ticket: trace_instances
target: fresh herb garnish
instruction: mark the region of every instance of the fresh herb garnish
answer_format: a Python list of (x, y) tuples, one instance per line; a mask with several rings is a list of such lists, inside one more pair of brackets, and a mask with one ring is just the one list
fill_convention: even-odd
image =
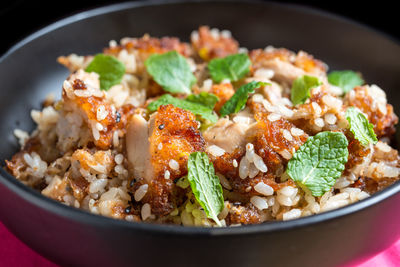
[(300, 104), (304, 104), (307, 99), (310, 98), (311, 94), (311, 89), (315, 87), (320, 86), (322, 83), (318, 78), (313, 76), (304, 75), (300, 77), (299, 77), (295, 80), (294, 81), (291, 90), (291, 100), (294, 105)]
[(112, 86), (120, 83), (125, 72), (125, 65), (113, 56), (104, 54), (97, 54), (90, 63), (85, 70), (87, 72), (95, 72), (99, 74), (100, 84), (100, 90), (109, 90)]
[(354, 87), (359, 86), (364, 84), (363, 80), (359, 74), (353, 71), (349, 70), (346, 70), (342, 71), (332, 71), (332, 72), (328, 74), (328, 82), (331, 84), (339, 87), (342, 88), (343, 92), (346, 93), (352, 90)]
[(164, 90), (173, 93), (184, 93), (188, 94), (191, 93), (191, 88), (196, 82), (196, 78), (192, 73), (189, 65), (186, 59), (181, 55), (175, 51), (171, 51), (163, 54), (154, 54), (149, 57), (145, 62), (145, 64), (147, 71), (159, 85), (163, 87)]
[(224, 200), (222, 187), (220, 183), (219, 179), (215, 172), (213, 165), (210, 161), (206, 153), (202, 152), (195, 152), (190, 154), (188, 161), (188, 175), (187, 177), (191, 187), (193, 193), (196, 199), (204, 210), (208, 218), (212, 219), (220, 226), (222, 226), (217, 216), (222, 210), (224, 206)]
[(253, 82), (251, 82), (240, 87), (228, 101), (222, 106), (220, 110), (220, 114), (222, 117), (231, 114), (236, 113), (243, 109), (244, 109), (245, 106), (250, 93), (254, 93), (255, 89), (264, 86), (268, 85), (270, 83), (251, 81)]
[(335, 183), (336, 179), (340, 177), (343, 170), (348, 159), (348, 142), (344, 134), (339, 132), (327, 132), (321, 132), (309, 138), (295, 153), (288, 163), (287, 174), (298, 184), (309, 189), (313, 196), (320, 196), (331, 189), (331, 188)]
[(231, 81), (237, 81), (244, 77), (250, 70), (251, 62), (247, 54), (241, 53), (242, 54), (237, 54), (226, 56), (228, 57), (214, 59), (209, 62), (208, 67), (211, 77), (213, 81), (218, 83), (225, 79), (229, 79)]
[(185, 99), (188, 101), (195, 103), (201, 104), (213, 110), (216, 104), (219, 100), (219, 98), (215, 95), (211, 93), (206, 92), (202, 92), (199, 94), (194, 94), (190, 95)]
[(187, 110), (193, 113), (193, 114), (201, 116), (203, 119), (208, 120), (214, 123), (217, 121), (218, 117), (214, 114), (212, 109), (201, 104), (188, 101), (188, 100), (176, 98), (168, 94), (164, 94), (156, 100), (148, 104), (147, 109), (151, 112), (153, 112), (157, 110), (159, 106), (171, 104), (176, 107)]
[(369, 122), (366, 116), (356, 108), (354, 107), (349, 107), (346, 111), (346, 118), (349, 122), (350, 130), (354, 135), (354, 136), (362, 145), (366, 146), (370, 144), (370, 143), (375, 144), (379, 141), (378, 140), (374, 131), (374, 125), (370, 123)]

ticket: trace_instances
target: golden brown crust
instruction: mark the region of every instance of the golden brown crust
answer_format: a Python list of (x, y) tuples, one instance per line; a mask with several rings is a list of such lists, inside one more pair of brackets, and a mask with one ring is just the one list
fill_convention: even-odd
[(294, 63), (294, 65), (302, 69), (307, 73), (319, 76), (326, 73), (327, 69), (327, 66), (321, 61), (316, 59), (311, 55), (303, 51), (299, 51), (295, 58)]
[(213, 37), (208, 26), (201, 26), (198, 31), (199, 36), (198, 40), (192, 40), (192, 44), (194, 49), (203, 60), (208, 61), (214, 58), (218, 58), (225, 57), (229, 55), (237, 53), (239, 46), (237, 41), (231, 37), (220, 36), (217, 39)]
[(127, 49), (128, 51), (137, 50), (144, 55), (148, 56), (149, 55), (155, 53), (161, 54), (170, 51), (174, 50), (183, 55), (187, 57), (191, 55), (191, 49), (189, 44), (180, 42), (179, 38), (172, 37), (168, 37), (156, 38), (145, 35), (141, 38), (132, 38), (122, 45), (113, 47), (109, 47), (104, 49), (104, 53), (116, 55), (123, 49)]
[(293, 154), (307, 139), (308, 135), (304, 133), (299, 136), (292, 136), (292, 140), (289, 140), (284, 137), (283, 130), (291, 131), (291, 129), (296, 126), (284, 118), (278, 119), (274, 121), (268, 119), (269, 112), (267, 112), (261, 104), (252, 102), (251, 106), (255, 114), (255, 118), (258, 123), (258, 131), (256, 131), (257, 139), (264, 138), (271, 148), (276, 152), (280, 153), (285, 150)]
[(263, 62), (271, 60), (278, 59), (285, 62), (290, 62), (291, 60), (295, 55), (294, 53), (288, 50), (283, 48), (278, 48), (280, 49), (275, 49), (268, 51), (262, 50), (264, 49), (259, 49), (251, 50), (249, 54), (250, 59), (252, 62), (252, 69), (253, 71), (263, 67)]
[[(98, 140), (94, 139), (93, 141), (95, 146), (101, 149), (107, 149), (111, 147), (112, 143), (113, 137), (115, 130), (120, 130), (125, 131), (128, 118), (134, 113), (135, 107), (129, 104), (123, 106), (118, 109), (117, 112), (113, 112), (111, 105), (107, 102), (105, 98), (95, 96), (83, 97), (76, 96), (72, 99), (68, 98), (67, 94), (63, 90), (63, 98), (66, 103), (72, 101), (74, 105), (82, 111), (84, 115), (88, 122), (97, 122), (101, 124), (104, 130), (99, 131), (100, 136)], [(83, 81), (79, 79), (75, 79), (71, 87), (75, 90), (87, 90), (87, 86)], [(105, 118), (101, 120), (98, 120), (97, 115), (97, 111), (101, 105), (107, 113)], [(89, 127), (94, 127), (93, 125), (89, 125)]]
[(248, 203), (245, 205), (235, 205), (231, 208), (229, 213), (225, 219), (228, 225), (235, 224), (256, 224), (261, 222), (261, 216), (259, 213), (258, 209), (253, 206), (252, 204)]
[(371, 151), (369, 147), (370, 146), (364, 146), (357, 140), (351, 137), (348, 136), (352, 135), (348, 132), (347, 137), (349, 141), (348, 148), (349, 153), (348, 160), (344, 169), (349, 171), (355, 166), (362, 163), (364, 159)]
[(385, 137), (391, 137), (395, 132), (395, 126), (398, 122), (398, 117), (394, 113), (392, 105), (386, 103), (386, 114), (382, 113), (379, 109), (373, 109), (376, 105), (373, 96), (370, 95), (366, 86), (358, 86), (353, 89), (354, 93), (354, 98), (350, 99), (349, 93), (346, 95), (345, 102), (347, 105), (352, 106), (359, 108), (362, 112), (366, 114), (370, 123), (374, 124), (374, 130), (378, 138)]
[(265, 61), (278, 60), (292, 64), (294, 66), (299, 68), (310, 74), (319, 76), (326, 73), (328, 67), (321, 61), (316, 59), (311, 55), (303, 51), (299, 51), (297, 55), (291, 51), (283, 48), (269, 50), (257, 49), (250, 51), (249, 55), (252, 62), (252, 69), (253, 71), (263, 67)]
[[(198, 123), (195, 117), (191, 112), (169, 105), (159, 107), (154, 119), (154, 129), (150, 138), (150, 143), (151, 163), (154, 169), (154, 178), (149, 186), (149, 190), (143, 202), (149, 202), (152, 208), (153, 213), (159, 215), (165, 215), (172, 211), (174, 204), (180, 201), (176, 196), (180, 190), (175, 187), (174, 180), (187, 174), (187, 161), (190, 153), (197, 151), (204, 151), (205, 142), (198, 128)], [(170, 174), (169, 178), (165, 178), (166, 170)], [(174, 164), (178, 167), (176, 168), (171, 168)]]
[(18, 152), (12, 156), (11, 160), (5, 160), (6, 165), (6, 169), (15, 177), (19, 178), (21, 180), (25, 180), (27, 176), (25, 172), (27, 165), (23, 157), (24, 153), (38, 152), (41, 148), (41, 144), (39, 138), (35, 137), (30, 137), (26, 142), (22, 149)]
[(221, 84), (217, 84), (213, 85), (210, 92), (217, 96), (219, 99), (219, 100), (216, 104), (214, 109), (216, 112), (220, 112), (219, 111), (224, 104), (232, 97), (235, 92), (235, 91), (231, 83), (219, 83)]

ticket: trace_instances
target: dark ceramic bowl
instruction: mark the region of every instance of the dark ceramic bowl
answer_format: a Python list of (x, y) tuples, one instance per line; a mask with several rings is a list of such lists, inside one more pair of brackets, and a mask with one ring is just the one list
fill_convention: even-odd
[[(23, 185), (5, 171), (1, 169), (0, 184), (0, 219), (17, 237), (41, 254), (57, 263), (68, 266), (339, 266), (359, 262), (383, 250), (400, 237), (400, 214), (398, 210), (400, 202), (400, 182), (367, 199), (340, 209), (304, 218), (283, 222), (272, 222), (259, 225), (217, 229), (184, 227), (125, 222), (95, 215), (58, 203)], [(400, 114), (396, 103), (400, 103), (400, 45), (388, 37), (349, 20), (322, 12), (297, 6), (272, 3), (208, 2), (153, 4), (136, 2), (113, 5), (81, 13), (55, 23), (31, 35), (17, 44), (0, 59), (0, 120), (2, 124), (0, 134), (0, 163), (17, 151), (18, 146), (12, 132), (15, 127), (31, 131), (34, 126), (29, 116), (31, 108), (38, 108), (47, 93), (55, 91), (59, 94), (62, 83), (69, 72), (56, 62), (57, 56), (74, 52), (78, 54), (93, 54), (101, 51), (111, 39), (117, 40), (125, 36), (140, 36), (146, 33), (156, 36), (171, 35), (187, 40), (192, 30), (203, 24), (230, 30), (242, 46), (250, 48), (264, 47), (269, 44), (288, 48), (296, 51), (301, 49), (309, 52), (328, 63), (332, 69), (352, 69), (362, 71), (368, 83), (376, 83), (386, 90), (390, 102), (395, 104), (395, 113)]]

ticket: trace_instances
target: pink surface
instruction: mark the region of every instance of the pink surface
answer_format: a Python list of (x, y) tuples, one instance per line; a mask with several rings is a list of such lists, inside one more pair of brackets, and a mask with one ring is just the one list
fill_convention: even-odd
[[(0, 221), (0, 267), (58, 267), (54, 264), (36, 253), (11, 234), (4, 226)], [(400, 266), (400, 240), (385, 251), (363, 263), (355, 267), (396, 267)]]

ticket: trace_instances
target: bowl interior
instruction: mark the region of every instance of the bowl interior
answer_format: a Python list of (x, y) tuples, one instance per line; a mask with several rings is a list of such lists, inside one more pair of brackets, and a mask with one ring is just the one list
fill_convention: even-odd
[[(242, 47), (252, 48), (263, 48), (268, 45), (287, 48), (296, 51), (303, 50), (328, 64), (331, 70), (349, 69), (360, 71), (367, 82), (377, 84), (387, 92), (389, 102), (393, 104), (396, 113), (400, 115), (400, 92), (396, 89), (400, 87), (400, 46), (394, 41), (386, 36), (346, 19), (294, 5), (283, 5), (275, 3), (243, 2), (223, 2), (195, 3), (171, 3), (159, 5), (144, 3), (125, 3), (84, 12), (60, 21), (45, 28), (21, 41), (0, 59), (0, 79), (1, 83), (0, 116), (2, 123), (0, 134), (0, 162), (4, 166), (4, 160), (10, 158), (18, 149), (18, 144), (12, 132), (16, 128), (31, 131), (35, 127), (29, 115), (32, 109), (39, 109), (42, 101), (48, 93), (54, 92), (56, 99), (60, 97), (62, 83), (69, 72), (55, 61), (58, 56), (73, 53), (80, 55), (100, 53), (110, 40), (120, 40), (123, 36), (138, 37), (146, 33), (156, 37), (167, 36), (176, 36), (185, 41), (189, 41), (190, 32), (202, 25), (230, 30)], [(2, 171), (3, 175), (0, 179), (11, 179)]]

